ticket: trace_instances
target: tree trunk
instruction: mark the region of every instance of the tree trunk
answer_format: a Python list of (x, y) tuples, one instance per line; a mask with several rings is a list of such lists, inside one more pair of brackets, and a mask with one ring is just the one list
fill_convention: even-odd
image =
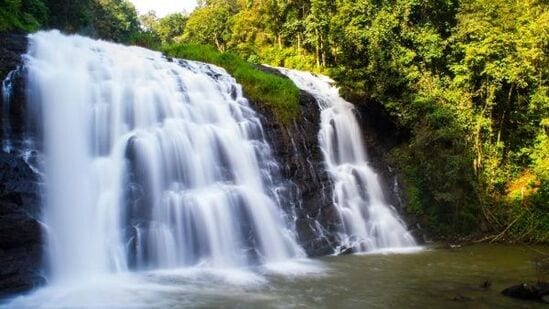
[(215, 40), (215, 44), (217, 48), (220, 52), (224, 52), (224, 46), (219, 40), (217, 36), (217, 34), (214, 39)]
[(325, 50), (324, 41), (322, 36), (320, 36), (320, 44), (321, 56), (322, 66), (325, 67), (326, 67), (326, 54)]
[(316, 29), (315, 28), (315, 33), (317, 40), (315, 41), (317, 41), (315, 45), (315, 50), (316, 66), (319, 67), (320, 67), (320, 46), (318, 30)]
[(514, 85), (511, 85), (508, 94), (506, 105), (501, 118), (497, 137), (497, 143), (499, 143), (501, 139), (502, 132), (509, 116), (511, 113), (510, 109), (512, 104), (511, 104), (513, 89), (514, 91)]

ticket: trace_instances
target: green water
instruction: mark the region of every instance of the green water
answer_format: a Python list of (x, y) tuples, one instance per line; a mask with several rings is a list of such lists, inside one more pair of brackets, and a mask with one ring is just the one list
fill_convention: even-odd
[[(274, 289), (287, 304), (306, 307), (354, 308), (533, 308), (547, 308), (547, 305), (512, 299), (499, 294), (504, 288), (525, 281), (536, 280), (536, 272), (532, 260), (541, 253), (549, 254), (549, 247), (504, 246), (500, 245), (479, 245), (453, 249), (430, 249), (416, 254), (362, 255), (331, 257), (322, 259), (329, 268), (328, 277), (324, 278), (289, 281), (275, 280)], [(488, 280), (492, 285), (487, 289), (481, 288), (480, 284)], [(465, 300), (459, 301), (454, 300), (457, 296)]]
[[(189, 269), (171, 270), (110, 276), (105, 278), (90, 278), (80, 286), (48, 287), (41, 289), (30, 295), (21, 297), (7, 304), (8, 308), (214, 308), (222, 307), (227, 308), (549, 308), (548, 305), (504, 297), (500, 292), (506, 287), (526, 281), (537, 280), (533, 259), (542, 254), (549, 254), (549, 247), (508, 246), (498, 245), (477, 245), (453, 249), (427, 249), (416, 253), (400, 254), (376, 254), (328, 257), (311, 261), (291, 262), (269, 268), (220, 270), (197, 267)], [(479, 287), (485, 280), (492, 285), (488, 288)]]
[[(504, 288), (526, 281), (537, 280), (533, 259), (540, 254), (549, 254), (549, 247), (506, 246), (502, 245), (476, 245), (453, 249), (427, 249), (418, 253), (402, 254), (380, 254), (327, 257), (320, 259), (325, 270), (317, 274), (293, 277), (273, 275), (267, 275), (267, 283), (259, 286), (229, 287), (210, 285), (194, 292), (184, 293), (178, 296), (178, 305), (202, 307), (267, 308), (461, 308), (548, 308), (548, 305), (509, 298), (500, 294)], [(479, 287), (487, 280), (492, 285), (488, 288)]]

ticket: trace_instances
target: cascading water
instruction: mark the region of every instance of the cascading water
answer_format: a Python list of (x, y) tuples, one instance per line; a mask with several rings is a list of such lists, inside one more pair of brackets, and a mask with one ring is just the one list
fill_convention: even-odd
[(241, 87), (223, 70), (213, 66), (189, 61), (172, 61), (155, 52), (135, 47), (127, 47), (77, 36), (66, 36), (54, 31), (37, 33), (30, 36), (30, 48), (25, 60), (32, 108), (41, 115), (44, 143), (46, 179), (46, 203), (44, 220), (48, 227), (49, 262), (52, 281), (65, 283), (82, 280), (87, 276), (136, 269), (142, 270), (200, 265), (215, 267), (236, 267), (275, 262), (304, 255), (284, 214), (277, 203), (277, 182), (274, 176), (278, 167), (264, 138), (261, 123), (242, 95)]
[(327, 168), (334, 182), (333, 201), (339, 213), (341, 221), (340, 241), (343, 248), (352, 248), (359, 251), (373, 251), (383, 249), (415, 246), (416, 242), (398, 216), (397, 212), (385, 200), (378, 176), (368, 164), (366, 153), (359, 125), (355, 116), (353, 106), (341, 98), (337, 88), (332, 85), (333, 81), (324, 76), (317, 76), (310, 73), (292, 70), (280, 69), (280, 71), (294, 81), (298, 87), (312, 94), (316, 99), (321, 110), (321, 128), (319, 134), (319, 140)]
[(2, 109), (2, 129), (3, 133), (2, 140), (2, 150), (5, 152), (11, 152), (12, 148), (11, 134), (10, 111), (11, 102), (13, 89), (13, 80), (15, 76), (19, 71), (19, 67), (14, 70), (9, 72), (6, 77), (2, 82), (2, 98), (3, 102)]

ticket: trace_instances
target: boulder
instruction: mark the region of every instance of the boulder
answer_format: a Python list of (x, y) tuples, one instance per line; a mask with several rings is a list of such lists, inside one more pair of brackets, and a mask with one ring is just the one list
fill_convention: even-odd
[(536, 284), (530, 284), (524, 283), (506, 288), (501, 293), (506, 296), (519, 299), (536, 301), (541, 302), (549, 303), (549, 283), (544, 282), (540, 282)]

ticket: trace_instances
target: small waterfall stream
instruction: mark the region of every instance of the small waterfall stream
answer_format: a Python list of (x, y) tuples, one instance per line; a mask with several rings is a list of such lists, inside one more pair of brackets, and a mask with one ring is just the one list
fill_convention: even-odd
[(339, 95), (338, 89), (332, 85), (333, 81), (324, 76), (319, 76), (306, 72), (292, 70), (280, 69), (280, 71), (294, 81), (298, 87), (310, 93), (316, 98), (321, 110), (321, 128), (319, 134), (320, 145), (325, 159), (325, 164), (334, 181), (333, 201), (338, 211), (341, 221), (340, 240), (341, 248), (351, 248), (355, 251), (373, 251), (386, 249), (417, 246), (415, 240), (407, 230), (394, 208), (386, 202), (378, 176), (369, 165), (360, 128), (354, 113), (353, 105), (342, 99)]
[(3, 102), (2, 107), (2, 130), (3, 134), (2, 139), (2, 151), (7, 152), (11, 152), (13, 147), (12, 142), (10, 116), (10, 110), (12, 97), (13, 93), (13, 88), (14, 78), (20, 71), (19, 67), (14, 70), (9, 72), (6, 77), (2, 82), (2, 98)]
[(32, 110), (38, 111), (44, 140), (46, 187), (45, 223), (48, 227), (48, 257), (52, 282), (67, 283), (85, 280), (88, 276), (135, 270), (163, 269), (198, 265), (217, 268), (238, 267), (278, 262), (304, 256), (286, 216), (278, 204), (277, 164), (265, 139), (260, 121), (243, 96), (240, 85), (222, 69), (202, 63), (166, 59), (159, 53), (136, 47), (127, 47), (77, 36), (68, 36), (52, 31), (30, 35), (30, 48), (25, 60)]

